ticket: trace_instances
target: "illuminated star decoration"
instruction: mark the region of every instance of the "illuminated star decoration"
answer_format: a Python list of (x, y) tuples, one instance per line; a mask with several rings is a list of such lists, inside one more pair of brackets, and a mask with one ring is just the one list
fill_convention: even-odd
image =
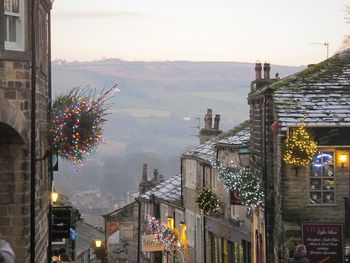
[(285, 151), (283, 159), (287, 164), (297, 167), (306, 166), (310, 164), (317, 150), (317, 144), (310, 137), (310, 136), (306, 130), (306, 126), (304, 121), (300, 127), (299, 127), (288, 136), (285, 143)]
[(240, 200), (242, 204), (252, 208), (258, 206), (263, 207), (264, 196), (262, 183), (258, 176), (249, 168), (242, 168), (234, 165), (230, 167), (223, 163), (212, 160), (211, 163), (213, 167), (217, 170), (219, 179), (225, 186), (228, 190), (233, 192), (238, 191), (240, 195)]
[(175, 231), (171, 229), (163, 222), (159, 220), (155, 219), (155, 217), (147, 216), (147, 218), (146, 222), (147, 228), (152, 234), (156, 235), (156, 238), (163, 244), (164, 248), (165, 251), (173, 253), (177, 250), (178, 244), (178, 236)]
[(204, 187), (205, 188), (198, 188), (197, 191), (197, 198), (195, 204), (195, 206), (199, 208), (204, 213), (208, 215), (212, 215), (219, 212), (220, 210), (220, 203), (221, 205), (220, 199), (212, 190)]
[(79, 168), (92, 152), (103, 140), (103, 125), (106, 121), (104, 117), (107, 115), (106, 111), (111, 105), (107, 103), (117, 89), (115, 84), (111, 89), (101, 93), (96, 99), (95, 91), (87, 87), (83, 89), (75, 88), (66, 94), (58, 96), (55, 100), (52, 106), (52, 111), (50, 123), (49, 135), (52, 151), (65, 159), (72, 160), (76, 171), (79, 171)]

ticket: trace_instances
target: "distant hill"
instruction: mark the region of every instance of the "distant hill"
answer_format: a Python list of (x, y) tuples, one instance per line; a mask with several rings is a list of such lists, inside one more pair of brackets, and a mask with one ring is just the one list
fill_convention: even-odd
[[(165, 178), (179, 172), (178, 162), (174, 162), (185, 148), (198, 144), (198, 132), (197, 125), (202, 127), (203, 118), (207, 108), (212, 108), (214, 114), (221, 114), (221, 129), (226, 130), (248, 118), (247, 95), (250, 89), (250, 83), (255, 76), (254, 64), (238, 62), (191, 62), (187, 61), (141, 62), (131, 62), (114, 59), (106, 59), (101, 61), (85, 62), (67, 62), (59, 60), (53, 62), (52, 67), (53, 92), (54, 96), (73, 87), (89, 85), (97, 89), (108, 88), (117, 83), (120, 90), (112, 100), (113, 104), (105, 128), (105, 144), (100, 147), (90, 163), (101, 167), (92, 175), (91, 169), (84, 169), (76, 187), (86, 188), (88, 184), (82, 179), (94, 176), (99, 173), (98, 179), (89, 181), (89, 184), (99, 184), (103, 187), (114, 189), (119, 192), (129, 190), (136, 186), (141, 174), (143, 158), (147, 159), (146, 155), (151, 155), (152, 169), (162, 167)], [(282, 78), (304, 68), (272, 65), (271, 77), (278, 73)], [(57, 182), (68, 191), (74, 191), (74, 187), (66, 177), (71, 170), (65, 166), (59, 173)], [(121, 175), (113, 177), (113, 173), (109, 174), (103, 167), (108, 164), (109, 169), (113, 171), (113, 162), (116, 158), (121, 161), (115, 161), (115, 170), (124, 171)], [(132, 162), (134, 155), (139, 159), (137, 164)], [(112, 185), (124, 185), (119, 190)]]

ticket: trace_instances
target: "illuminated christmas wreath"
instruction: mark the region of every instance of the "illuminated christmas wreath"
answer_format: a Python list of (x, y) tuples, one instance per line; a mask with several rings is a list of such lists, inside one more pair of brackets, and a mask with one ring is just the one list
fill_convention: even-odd
[(249, 168), (242, 168), (235, 166), (230, 167), (222, 163), (212, 160), (212, 166), (217, 169), (219, 179), (225, 186), (228, 190), (233, 192), (238, 191), (240, 195), (240, 200), (243, 205), (250, 207), (263, 206), (264, 196), (262, 183), (258, 176)]
[(164, 248), (165, 251), (173, 253), (177, 250), (178, 246), (178, 236), (175, 230), (176, 229), (170, 229), (165, 223), (150, 216), (147, 216), (146, 224), (147, 226), (148, 231), (149, 231), (156, 236), (157, 240), (158, 240), (163, 244)]
[(204, 214), (211, 215), (212, 215), (219, 212), (220, 210), (220, 206), (221, 202), (219, 197), (210, 189), (203, 187), (205, 188), (198, 188), (197, 191), (197, 198), (195, 202), (195, 206), (201, 210), (202, 210)]
[(317, 150), (317, 144), (310, 137), (310, 136), (306, 130), (306, 126), (303, 122), (302, 125), (290, 134), (287, 138), (285, 144), (285, 151), (283, 159), (287, 164), (297, 167), (306, 166), (310, 164)]
[(66, 94), (58, 96), (53, 103), (49, 131), (49, 138), (51, 146), (53, 152), (65, 159), (72, 160), (76, 167), (81, 164), (96, 147), (102, 142), (103, 126), (105, 122), (106, 110), (111, 106), (107, 102), (112, 97), (117, 86), (113, 86), (112, 88), (103, 93), (97, 98), (92, 94), (96, 93), (87, 87), (83, 89), (75, 88)]

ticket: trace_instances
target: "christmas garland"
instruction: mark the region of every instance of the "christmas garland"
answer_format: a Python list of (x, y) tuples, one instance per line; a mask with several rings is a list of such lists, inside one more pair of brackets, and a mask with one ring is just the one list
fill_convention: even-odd
[(87, 87), (83, 89), (75, 88), (66, 94), (58, 96), (53, 103), (49, 132), (50, 130), (49, 138), (51, 146), (53, 152), (65, 159), (72, 160), (77, 168), (102, 141), (103, 125), (105, 122), (106, 111), (111, 104), (107, 104), (108, 100), (112, 97), (116, 86), (114, 86), (96, 98), (93, 91)]
[(283, 158), (284, 161), (288, 164), (296, 167), (305, 166), (309, 165), (311, 163), (312, 159), (315, 154), (317, 150), (317, 144), (310, 137), (310, 136), (306, 130), (306, 126), (303, 122), (302, 125), (290, 134), (287, 138), (285, 144), (285, 152)]
[(221, 201), (220, 203), (220, 198), (216, 196), (216, 194), (210, 189), (203, 187), (205, 188), (198, 188), (197, 191), (197, 198), (195, 202), (195, 206), (197, 207), (204, 212), (204, 213), (208, 215), (212, 215), (219, 212), (220, 211), (220, 207)]
[(152, 234), (156, 235), (156, 237), (159, 241), (163, 243), (164, 249), (168, 252), (172, 252), (172, 253), (176, 251), (178, 246), (178, 236), (175, 230), (170, 229), (165, 223), (150, 216), (147, 216), (147, 218), (146, 222), (147, 228)]
[(249, 168), (242, 168), (235, 166), (230, 167), (222, 163), (217, 162), (213, 160), (211, 165), (217, 170), (219, 179), (225, 186), (229, 191), (239, 191), (240, 197), (242, 204), (248, 206), (248, 207), (263, 206), (264, 196), (262, 183), (258, 176)]

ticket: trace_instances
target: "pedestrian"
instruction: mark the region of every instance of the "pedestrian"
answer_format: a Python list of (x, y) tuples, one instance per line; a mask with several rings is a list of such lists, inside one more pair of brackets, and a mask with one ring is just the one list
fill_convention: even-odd
[(296, 250), (293, 256), (293, 261), (292, 259), (291, 263), (310, 263), (310, 261), (307, 257), (307, 251), (305, 245), (304, 245), (301, 244), (296, 247)]
[(14, 263), (15, 261), (15, 255), (9, 243), (4, 240), (0, 239), (0, 263)]
[(60, 248), (59, 251), (60, 262), (64, 263), (65, 262), (69, 263), (73, 262), (66, 252), (66, 249), (64, 248)]

